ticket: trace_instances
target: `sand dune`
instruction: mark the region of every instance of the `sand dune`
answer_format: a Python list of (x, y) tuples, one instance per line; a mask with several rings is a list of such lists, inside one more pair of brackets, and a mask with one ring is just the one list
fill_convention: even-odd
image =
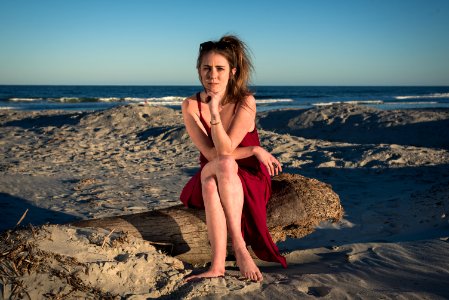
[(320, 138), (326, 140), (362, 144), (394, 144), (449, 149), (449, 130), (442, 130), (449, 127), (449, 110), (444, 109), (402, 110), (393, 110), (385, 111), (360, 105), (338, 104), (307, 110), (289, 110), (265, 113), (260, 115), (259, 123), (262, 128), (280, 133), (286, 133), (312, 139)]
[[(289, 263), (288, 269), (258, 261), (266, 279), (260, 284), (240, 280), (234, 264), (229, 262), (226, 277), (182, 284), (182, 277), (192, 271), (192, 267), (158, 252), (146, 241), (137, 240), (120, 233), (92, 229), (88, 231), (59, 225), (2, 234), (2, 244), (0, 260), (3, 295), (10, 295), (14, 286), (5, 274), (21, 257), (8, 250), (20, 245), (33, 245), (26, 249), (30, 261), (43, 261), (28, 275), (19, 276), (23, 287), (17, 291), (33, 296), (70, 294), (68, 298), (92, 298), (109, 295), (131, 299), (144, 299), (153, 297), (190, 299), (195, 297), (256, 299), (339, 298), (361, 299), (444, 299), (449, 297), (449, 258), (447, 254), (449, 249), (449, 110), (420, 110), (382, 111), (362, 106), (335, 105), (307, 110), (285, 110), (259, 113), (258, 120), (262, 145), (279, 157), (286, 172), (297, 173), (329, 183), (339, 195), (346, 214), (340, 224), (322, 224), (314, 233), (300, 240), (288, 240), (279, 244)], [(198, 166), (198, 155), (183, 127), (180, 112), (166, 108), (129, 105), (98, 112), (68, 112), (46, 111), (36, 112), (0, 111), (0, 220), (0, 230), (12, 229), (27, 208), (27, 214), (22, 225), (61, 224), (75, 220), (140, 212), (179, 204), (179, 191)]]

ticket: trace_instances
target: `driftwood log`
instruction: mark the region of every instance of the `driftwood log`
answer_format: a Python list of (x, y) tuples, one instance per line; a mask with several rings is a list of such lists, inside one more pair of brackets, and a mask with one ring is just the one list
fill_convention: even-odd
[[(169, 208), (153, 211), (127, 215), (80, 221), (72, 224), (77, 227), (96, 227), (125, 232), (163, 246), (168, 253), (186, 262), (193, 264), (202, 264), (210, 260), (211, 254), (207, 234), (204, 210), (186, 208), (182, 205), (177, 205)], [(267, 224), (272, 237), (275, 242), (284, 240), (288, 237), (299, 238), (311, 233), (320, 222), (326, 221), (335, 222), (341, 219), (343, 212), (338, 195), (332, 190), (331, 186), (315, 179), (307, 178), (300, 175), (284, 174), (272, 178), (272, 185), (273, 193), (267, 208)]]

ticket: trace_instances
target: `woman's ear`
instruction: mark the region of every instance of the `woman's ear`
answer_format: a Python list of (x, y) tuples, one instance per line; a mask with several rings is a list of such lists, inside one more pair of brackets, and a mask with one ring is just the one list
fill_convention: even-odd
[(237, 70), (237, 68), (233, 68), (231, 69), (232, 75), (235, 75)]

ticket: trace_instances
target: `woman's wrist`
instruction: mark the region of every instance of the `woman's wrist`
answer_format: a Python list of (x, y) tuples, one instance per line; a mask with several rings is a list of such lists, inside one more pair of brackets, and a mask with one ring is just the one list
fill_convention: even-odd
[(221, 123), (221, 119), (219, 114), (217, 113), (218, 114), (213, 114), (212, 112), (211, 117), (210, 124), (213, 125), (215, 125)]
[(251, 146), (251, 153), (254, 155), (256, 155), (259, 150), (260, 147), (258, 146)]

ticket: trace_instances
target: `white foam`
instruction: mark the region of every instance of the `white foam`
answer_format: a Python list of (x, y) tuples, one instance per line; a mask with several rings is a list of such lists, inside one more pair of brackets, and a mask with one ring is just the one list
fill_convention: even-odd
[(102, 97), (98, 98), (99, 101), (104, 102), (117, 102), (121, 101), (121, 99), (116, 97)]
[(422, 95), (404, 96), (399, 96), (393, 97), (398, 100), (413, 99), (433, 98), (449, 98), (449, 93), (433, 93), (435, 94)]
[(183, 100), (187, 97), (175, 96), (168, 96), (164, 97), (143, 98), (128, 97), (124, 98), (125, 101), (130, 102), (146, 103), (150, 105), (181, 105)]
[(125, 97), (124, 100), (130, 102), (141, 102), (145, 100), (145, 98), (141, 98), (129, 97)]
[(432, 101), (421, 101), (419, 102), (387, 102), (384, 104), (399, 105), (420, 105), (433, 104), (437, 104), (440, 102)]
[(351, 104), (381, 104), (385, 103), (381, 100), (353, 100), (351, 101), (344, 101), (344, 103)]
[(291, 99), (264, 99), (262, 100), (256, 100), (256, 104), (265, 104), (276, 103), (280, 103), (293, 102), (293, 100)]
[(381, 100), (351, 100), (347, 101), (342, 101), (328, 102), (312, 103), (313, 106), (330, 106), (336, 104), (343, 104), (341, 103), (348, 104), (356, 104), (354, 105), (363, 104), (381, 104), (385, 103)]
[(14, 102), (27, 102), (40, 101), (44, 100), (41, 98), (10, 98), (9, 101)]
[[(183, 103), (181, 102), (187, 97), (173, 96), (165, 96), (167, 97), (153, 98), (136, 98), (128, 97), (124, 98), (125, 101), (132, 102), (138, 102), (139, 104), (148, 105), (162, 105), (179, 106)], [(265, 99), (261, 100), (256, 100), (256, 104), (261, 104), (280, 103), (293, 102), (293, 100), (291, 99)]]
[(157, 106), (165, 106), (163, 105), (172, 106), (179, 106), (183, 103), (179, 101), (160, 101), (156, 102), (146, 101), (140, 101), (142, 102), (137, 102), (142, 105)]
[(53, 100), (51, 101), (64, 103), (69, 102), (79, 102), (80, 98), (74, 97), (62, 97), (60, 98), (51, 99)]
[(336, 101), (338, 102), (324, 102), (316, 103), (312, 103), (313, 106), (330, 106), (335, 104), (339, 104), (343, 103), (340, 101)]

